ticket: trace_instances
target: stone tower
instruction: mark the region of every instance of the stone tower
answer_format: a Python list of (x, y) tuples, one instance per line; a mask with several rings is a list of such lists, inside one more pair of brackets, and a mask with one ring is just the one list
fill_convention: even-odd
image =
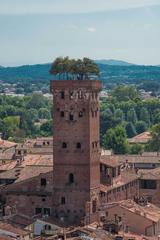
[(51, 90), (53, 94), (53, 99), (54, 109), (53, 113), (54, 123), (54, 141), (53, 150), (54, 154), (53, 187), (53, 213), (55, 217), (62, 221), (70, 223), (73, 222), (79, 222), (83, 219), (88, 222), (93, 222), (97, 212), (99, 201), (100, 173), (99, 167), (100, 163), (99, 124), (99, 99), (98, 95), (101, 89), (101, 82), (97, 80), (56, 80), (51, 82)]

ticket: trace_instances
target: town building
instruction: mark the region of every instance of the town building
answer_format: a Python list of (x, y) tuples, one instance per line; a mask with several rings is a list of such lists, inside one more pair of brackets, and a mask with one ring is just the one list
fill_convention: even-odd
[(139, 192), (141, 197), (142, 197), (148, 200), (147, 201), (152, 203), (160, 207), (160, 167), (150, 170), (142, 170), (139, 172), (140, 178), (140, 190)]
[(97, 80), (71, 80), (67, 81), (62, 80), (58, 81), (52, 81), (51, 86), (51, 90), (53, 94), (54, 108), (54, 141), (53, 150), (54, 154), (53, 189), (54, 193), (53, 202), (53, 215), (58, 219), (67, 222), (78, 222), (87, 215), (88, 221), (93, 221), (97, 216), (97, 212), (99, 203), (100, 181), (100, 174), (99, 170), (100, 160), (99, 125), (99, 99), (98, 95), (101, 89), (101, 82)]
[(136, 203), (135, 201), (131, 200), (122, 200), (124, 201), (117, 202), (113, 202), (113, 203), (102, 206), (101, 209), (105, 212), (106, 220), (106, 225), (111, 226), (113, 232), (118, 226), (118, 230), (121, 230), (125, 232), (130, 232), (135, 233), (139, 235), (152, 236), (158, 236), (160, 231), (160, 208), (156, 207), (155, 205), (142, 202), (143, 203)]

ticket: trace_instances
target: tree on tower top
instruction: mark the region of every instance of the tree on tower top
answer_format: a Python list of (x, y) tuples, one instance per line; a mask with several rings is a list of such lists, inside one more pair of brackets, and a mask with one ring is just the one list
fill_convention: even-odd
[(99, 69), (97, 65), (94, 61), (90, 59), (85, 57), (82, 59), (69, 59), (69, 57), (57, 57), (51, 65), (50, 74), (52, 74), (59, 78), (60, 79), (69, 80), (67, 79), (74, 80), (88, 80), (94, 77), (98, 77), (99, 75)]

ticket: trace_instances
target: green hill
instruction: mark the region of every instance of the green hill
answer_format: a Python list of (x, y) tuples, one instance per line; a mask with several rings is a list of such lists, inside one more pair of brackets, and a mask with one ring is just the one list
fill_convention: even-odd
[[(127, 66), (117, 65), (104, 64), (98, 63), (100, 70), (100, 78), (103, 82), (104, 84), (123, 83), (140, 84), (145, 81), (153, 81), (160, 82), (160, 67), (156, 66), (149, 66), (131, 65)], [(8, 83), (18, 83), (22, 84), (23, 83), (30, 84), (43, 83), (48, 84), (49, 81), (54, 78), (54, 77), (49, 74), (50, 64), (38, 64), (34, 65), (28, 65), (17, 67), (1, 67), (0, 70), (0, 81)]]

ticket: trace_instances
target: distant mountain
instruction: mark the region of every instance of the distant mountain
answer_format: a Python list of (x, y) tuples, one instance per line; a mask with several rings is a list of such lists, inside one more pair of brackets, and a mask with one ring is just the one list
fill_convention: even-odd
[(94, 61), (98, 64), (102, 64), (116, 66), (131, 66), (136, 64), (129, 63), (121, 60), (108, 59), (110, 60), (103, 59), (101, 60), (96, 60)]
[[(140, 84), (143, 82), (155, 81), (160, 83), (160, 67), (156, 66), (147, 66), (137, 65), (126, 63), (122, 61), (112, 60), (96, 60), (100, 70), (100, 78), (104, 85), (110, 84), (121, 83)], [(49, 70), (51, 65), (52, 64), (49, 63), (45, 64), (41, 64), (29, 65), (13, 67), (4, 67), (0, 68), (0, 81), (8, 83), (14, 83), (25, 86), (23, 85), (31, 86), (31, 84), (39, 85), (40, 87), (44, 84), (48, 85), (50, 80), (55, 78), (54, 76), (49, 74)], [(102, 62), (103, 61), (103, 65)]]

